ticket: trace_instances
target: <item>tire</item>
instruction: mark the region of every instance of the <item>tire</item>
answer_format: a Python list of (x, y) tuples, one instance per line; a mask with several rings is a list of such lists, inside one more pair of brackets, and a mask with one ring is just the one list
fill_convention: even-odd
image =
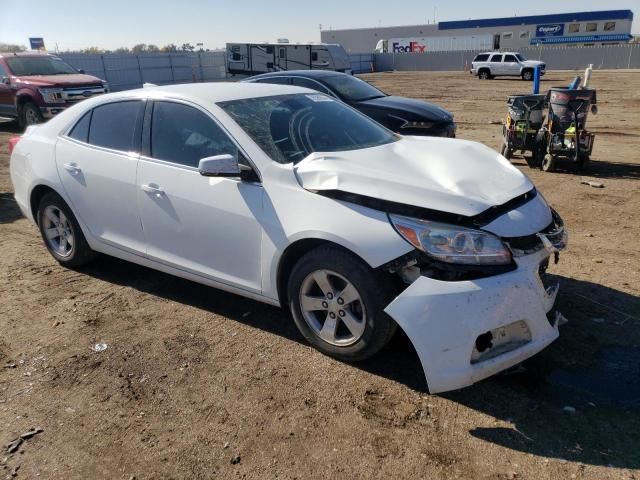
[[(322, 353), (337, 359), (348, 362), (365, 360), (380, 351), (391, 339), (398, 325), (383, 310), (391, 299), (393, 292), (379, 274), (354, 255), (338, 247), (332, 246), (321, 246), (305, 254), (294, 267), (288, 281), (288, 296), (290, 309), (297, 327), (310, 344)], [(302, 297), (312, 298), (313, 301), (303, 302)], [(347, 303), (339, 303), (345, 299)]]
[(532, 81), (533, 79), (533, 71), (530, 69), (526, 69), (522, 72), (521, 77), (522, 75), (522, 80), (527, 81)]
[(503, 142), (501, 149), (501, 155), (503, 155), (506, 159), (510, 160), (512, 156), (512, 150), (508, 148), (507, 144)]
[(63, 266), (72, 268), (84, 265), (93, 260), (96, 254), (91, 250), (73, 213), (64, 200), (57, 193), (51, 192), (43, 196), (38, 206), (37, 215), (37, 223), (44, 242), (50, 254)]
[(479, 72), (478, 77), (481, 80), (486, 80), (491, 79), (490, 71), (485, 69), (484, 69)]
[(556, 157), (552, 155), (547, 153), (543, 158), (543, 159), (540, 166), (541, 170), (545, 171), (546, 172), (551, 172), (555, 168), (556, 158)]
[(29, 126), (37, 124), (42, 123), (44, 119), (40, 110), (38, 106), (32, 102), (25, 102), (20, 108), (18, 119), (20, 127), (24, 129)]

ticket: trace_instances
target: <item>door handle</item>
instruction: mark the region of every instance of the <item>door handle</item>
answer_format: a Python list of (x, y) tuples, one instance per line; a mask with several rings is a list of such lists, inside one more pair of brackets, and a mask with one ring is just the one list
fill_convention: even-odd
[(153, 184), (142, 184), (141, 187), (142, 190), (147, 193), (152, 194), (158, 197), (163, 196), (164, 192), (160, 187), (156, 186)]
[(62, 166), (73, 175), (78, 175), (82, 170), (74, 163), (67, 163)]

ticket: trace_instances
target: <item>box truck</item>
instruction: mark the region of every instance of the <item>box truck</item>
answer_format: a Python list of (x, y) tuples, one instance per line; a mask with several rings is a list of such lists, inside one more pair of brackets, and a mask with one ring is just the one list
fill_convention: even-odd
[(392, 53), (396, 54), (405, 53), (422, 53), (448, 51), (479, 50), (491, 50), (493, 47), (493, 34), (480, 34), (478, 35), (440, 36), (428, 37), (393, 38), (388, 40), (379, 40), (374, 51), (377, 53)]

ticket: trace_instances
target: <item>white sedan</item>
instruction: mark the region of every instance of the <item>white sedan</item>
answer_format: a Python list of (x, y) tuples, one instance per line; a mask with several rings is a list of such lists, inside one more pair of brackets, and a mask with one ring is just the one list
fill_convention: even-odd
[(288, 309), (304, 337), (318, 350), (344, 361), (367, 359), (385, 346), (400, 325), (416, 348), (432, 393), (464, 387), (512, 366), (538, 352), (558, 336), (557, 319), (551, 313), (558, 286), (545, 284), (545, 272), (552, 254), (556, 259), (567, 238), (559, 216), (550, 208), (525, 175), (491, 149), (477, 143), (460, 140), (398, 136), (344, 104), (318, 92), (292, 86), (243, 83), (217, 83), (156, 87), (110, 94), (82, 102), (43, 125), (29, 128), (25, 135), (11, 141), (11, 174), (16, 200), (24, 214), (38, 226), (47, 249), (61, 265), (78, 268), (100, 252)]

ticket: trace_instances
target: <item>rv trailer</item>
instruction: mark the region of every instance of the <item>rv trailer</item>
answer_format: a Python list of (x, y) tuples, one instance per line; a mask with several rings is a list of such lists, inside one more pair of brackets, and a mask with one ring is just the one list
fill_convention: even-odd
[(341, 45), (333, 44), (288, 44), (284, 43), (270, 44), (228, 43), (226, 47), (227, 55), (227, 71), (231, 74), (251, 75), (284, 70), (308, 70), (315, 69), (332, 70), (352, 74), (349, 57)]

